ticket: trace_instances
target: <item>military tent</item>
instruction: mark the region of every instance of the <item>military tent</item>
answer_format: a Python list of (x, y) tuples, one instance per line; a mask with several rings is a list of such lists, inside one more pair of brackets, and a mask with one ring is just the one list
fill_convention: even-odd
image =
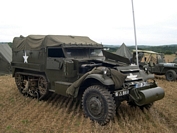
[(125, 58), (131, 59), (132, 57), (132, 53), (131, 52), (125, 44), (123, 43), (120, 47), (116, 52), (116, 54), (122, 56), (123, 57), (127, 57)]
[(12, 50), (8, 44), (0, 44), (0, 75), (5, 74), (10, 74), (11, 72), (11, 68), (12, 54)]

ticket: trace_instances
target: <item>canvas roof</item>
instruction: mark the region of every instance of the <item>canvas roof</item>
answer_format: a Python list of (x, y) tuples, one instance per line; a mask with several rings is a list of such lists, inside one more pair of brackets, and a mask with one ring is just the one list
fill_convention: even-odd
[(3, 58), (9, 63), (11, 63), (12, 59), (12, 50), (8, 44), (0, 44), (0, 53)]
[(123, 43), (120, 47), (116, 52), (116, 54), (121, 55), (119, 56), (125, 57), (129, 59), (132, 58), (132, 53), (131, 52), (125, 44)]
[(66, 46), (74, 44), (77, 45), (84, 45), (82, 46), (88, 45), (92, 45), (97, 46), (97, 45), (101, 46), (101, 44), (99, 44), (96, 42), (92, 40), (88, 37), (84, 36), (77, 36), (55, 35), (30, 35), (26, 37), (21, 36), (19, 37), (15, 37), (13, 41), (13, 47), (12, 47), (14, 51), (27, 50), (38, 50), (42, 48), (44, 48), (48, 46), (62, 46), (60, 45)]
[[(145, 53), (152, 54), (159, 54), (157, 52), (146, 50), (137, 50), (137, 52)], [(136, 50), (133, 50), (133, 52), (136, 52)]]

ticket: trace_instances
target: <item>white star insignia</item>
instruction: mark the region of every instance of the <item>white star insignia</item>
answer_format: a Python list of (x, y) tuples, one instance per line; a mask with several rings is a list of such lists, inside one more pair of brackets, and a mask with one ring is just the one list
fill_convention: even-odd
[(24, 63), (28, 63), (27, 58), (28, 60), (28, 56), (26, 54), (26, 50), (25, 52), (25, 56), (23, 56), (24, 60)]
[(126, 77), (128, 78), (134, 80), (132, 79), (137, 79), (137, 75), (133, 75), (131, 72), (129, 76)]

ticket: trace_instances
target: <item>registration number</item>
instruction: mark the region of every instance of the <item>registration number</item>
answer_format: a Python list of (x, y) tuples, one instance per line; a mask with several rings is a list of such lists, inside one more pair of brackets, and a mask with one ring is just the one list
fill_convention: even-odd
[(120, 90), (122, 91), (117, 91), (115, 92), (115, 96), (123, 96), (129, 94), (129, 90)]

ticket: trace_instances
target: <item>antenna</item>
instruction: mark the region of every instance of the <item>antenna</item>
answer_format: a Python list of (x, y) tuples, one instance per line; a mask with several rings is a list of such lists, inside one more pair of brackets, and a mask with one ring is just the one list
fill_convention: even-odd
[(137, 50), (137, 44), (136, 31), (135, 20), (134, 9), (133, 0), (132, 1), (132, 11), (133, 17), (134, 31), (135, 42), (136, 52), (136, 56), (137, 66), (139, 66), (138, 57), (138, 50), (137, 52), (138, 48)]

